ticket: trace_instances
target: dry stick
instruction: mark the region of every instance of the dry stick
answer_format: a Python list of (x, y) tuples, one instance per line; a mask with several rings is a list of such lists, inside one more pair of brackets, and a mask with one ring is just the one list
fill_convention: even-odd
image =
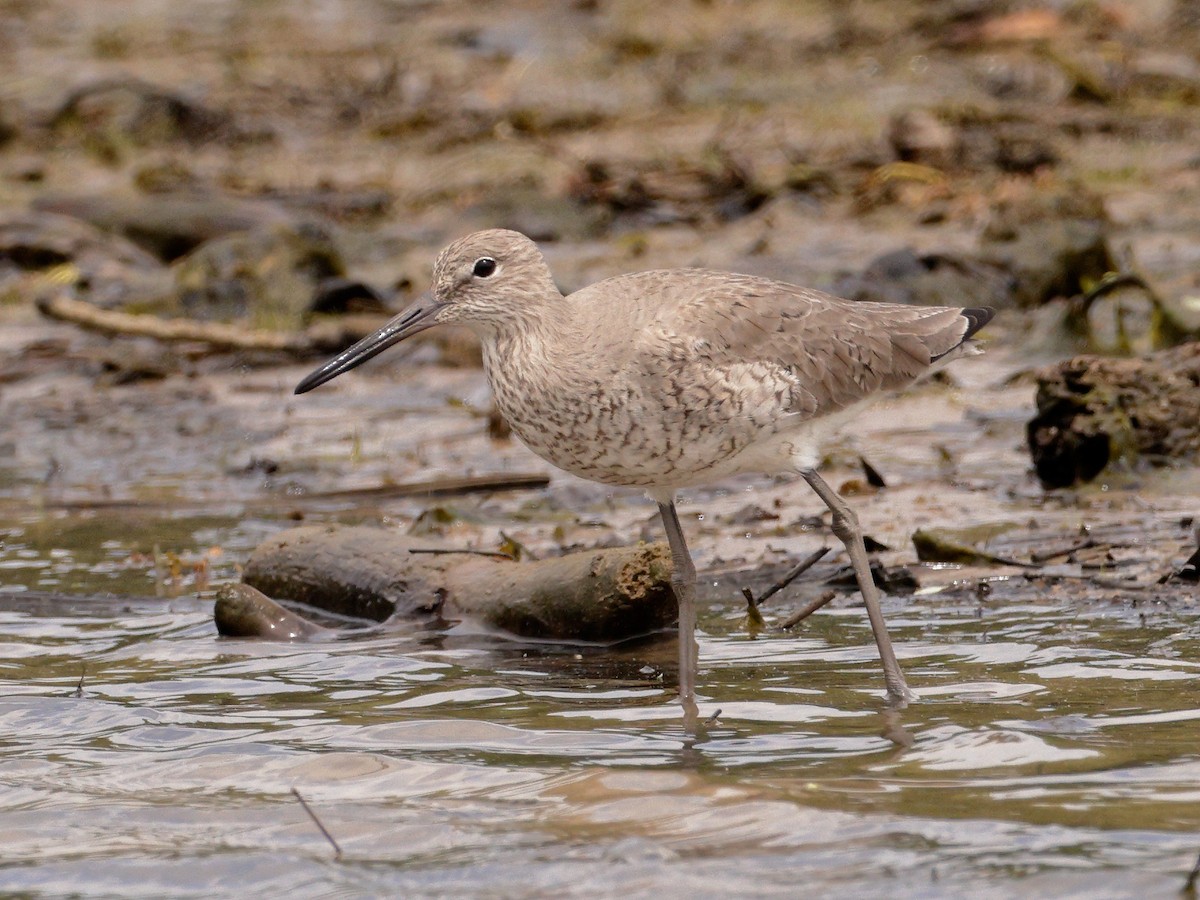
[(1054, 548), (1030, 554), (1030, 558), (1033, 563), (1040, 565), (1058, 557), (1069, 556), (1083, 550), (1103, 548), (1108, 550), (1125, 549), (1138, 546), (1136, 542), (1123, 542), (1103, 541), (1090, 537), (1073, 545)]
[(1040, 564), (1061, 556), (1068, 556), (1081, 550), (1090, 549), (1100, 546), (1099, 542), (1090, 537), (1084, 540), (1065, 547), (1052, 548), (1048, 550), (1030, 553), (1031, 562)]
[(304, 335), (256, 330), (222, 323), (201, 322), (188, 319), (168, 319), (101, 309), (89, 303), (57, 294), (37, 299), (36, 304), (40, 312), (48, 317), (70, 322), (86, 329), (108, 334), (146, 336), (165, 341), (200, 341), (228, 349), (277, 350), (295, 352), (306, 347), (308, 343)]
[(830, 551), (830, 547), (826, 546), (817, 550), (790, 571), (778, 582), (770, 588), (756, 601), (749, 588), (743, 588), (742, 592), (752, 609), (760, 606), (771, 597), (789, 585)]
[(294, 786), (290, 789), (292, 793), (300, 803), (305, 811), (323, 835), (333, 847), (335, 851), (335, 860), (341, 861), (343, 855), (343, 851), (337, 842), (323, 824), (296, 788)]
[(1111, 578), (1086, 572), (1080, 574), (1056, 572), (1048, 573), (1028, 571), (1022, 574), (1028, 580), (1035, 580), (1056, 581), (1060, 580), (1085, 581), (1099, 587), (1120, 589), (1134, 591), (1140, 591), (1152, 589), (1156, 584), (1116, 578)]
[(108, 500), (48, 501), (43, 504), (47, 508), (68, 510), (186, 508), (191, 510), (236, 505), (257, 509), (261, 508), (292, 507), (313, 502), (370, 499), (378, 500), (412, 496), (465, 494), (474, 492), (534, 489), (547, 486), (551, 480), (548, 475), (537, 473), (500, 473), (491, 475), (450, 477), (372, 487), (255, 498), (233, 497), (199, 498), (193, 501), (176, 499), (162, 502), (139, 500)]
[(416, 482), (399, 483), (374, 487), (310, 493), (277, 499), (281, 503), (294, 503), (298, 500), (344, 500), (397, 497), (419, 494), (454, 494), (485, 490), (531, 489), (547, 486), (551, 480), (548, 475), (537, 473), (499, 473), (475, 476), (448, 477)]
[(1085, 572), (1092, 571), (1103, 571), (1136, 565), (1144, 565), (1152, 562), (1151, 558), (1125, 559), (1110, 559), (1092, 562), (1088, 561), (1079, 563), (1081, 570)]
[(791, 616), (780, 625), (781, 629), (788, 630), (811, 615), (830, 602), (836, 597), (836, 592), (831, 590), (824, 593)]
[(409, 548), (408, 553), (413, 554), (444, 555), (455, 554), (467, 554), (515, 561), (515, 557), (508, 553), (500, 551), (492, 551), (464, 548)]
[(248, 328), (244, 326), (179, 318), (167, 319), (152, 315), (133, 314), (99, 308), (87, 302), (74, 299), (62, 294), (54, 294), (36, 299), (36, 306), (43, 315), (57, 320), (69, 322), (85, 329), (109, 335), (150, 337), (165, 342), (189, 341), (206, 343), (216, 348), (231, 350), (280, 351), (299, 356), (308, 356), (341, 349), (375, 330), (384, 317), (363, 317), (362, 322), (348, 321), (331, 326), (327, 323), (313, 325), (300, 332), (281, 332)]

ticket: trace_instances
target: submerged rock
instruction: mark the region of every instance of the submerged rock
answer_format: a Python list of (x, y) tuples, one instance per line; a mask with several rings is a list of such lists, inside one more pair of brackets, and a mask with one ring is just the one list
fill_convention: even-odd
[(305, 526), (276, 535), (257, 548), (244, 569), (244, 582), (271, 597), (295, 601), (340, 615), (382, 621), (392, 618), (435, 620), (469, 618), (520, 636), (546, 639), (614, 642), (665, 628), (676, 620), (677, 606), (670, 584), (671, 558), (665, 544), (585, 551), (533, 562), (521, 562), (474, 553), (427, 539), (414, 539), (391, 530), (365, 527)]
[(245, 584), (228, 584), (218, 589), (214, 611), (214, 621), (220, 634), (229, 637), (256, 637), (285, 641), (302, 641), (309, 640), (331, 633), (329, 629), (306, 619), (296, 613), (281, 606), (255, 589)]

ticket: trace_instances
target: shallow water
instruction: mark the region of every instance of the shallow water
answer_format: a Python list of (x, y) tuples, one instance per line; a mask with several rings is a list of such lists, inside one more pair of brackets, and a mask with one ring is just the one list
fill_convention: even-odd
[[(749, 631), (737, 584), (711, 586), (701, 612), (701, 713), (715, 718), (696, 739), (684, 735), (674, 697), (675, 646), (669, 635), (612, 649), (509, 641), (462, 625), (443, 631), (390, 631), (304, 645), (219, 638), (212, 623), (212, 595), (264, 537), (292, 524), (287, 505), (262, 505), (287, 486), (252, 484), (238, 468), (164, 451), (153, 458), (175, 480), (139, 494), (146, 441), (107, 507), (70, 457), (57, 484), (43, 489), (32, 466), (7, 490), (0, 552), (0, 893), (172, 896), (240, 895), (250, 883), (265, 895), (560, 896), (966, 896), (1173, 896), (1200, 852), (1200, 612), (1190, 588), (1088, 597), (1038, 581), (998, 581), (982, 600), (975, 587), (1005, 571), (918, 570), (923, 593), (885, 602), (899, 655), (922, 700), (901, 712), (883, 706), (879, 669), (865, 617), (844, 598), (793, 632)], [(893, 546), (888, 563), (912, 563), (909, 536), (916, 525), (1027, 522), (1018, 547), (999, 526), (993, 550), (1021, 556), (1031, 543), (1070, 544), (1080, 528), (1140, 527), (1142, 537), (1116, 552), (1137, 559), (1143, 581), (1188, 553), (1194, 472), (1162, 472), (1139, 486), (1044, 499), (1027, 484), (1017, 418), (992, 393), (986, 442), (943, 394), (924, 395), (879, 420), (868, 446), (896, 484), (854, 501), (870, 530)], [(235, 428), (229, 445), (291, 465), (282, 481), (341, 486), (425, 477), (450, 452), (454, 471), (527, 471), (531, 461), (521, 448), (463, 436), (462, 410), (438, 407), (384, 442), (365, 413), (361, 455), (334, 452), (352, 403), (381, 396), (380, 386), (350, 381), (344, 392), (315, 400), (269, 443), (246, 445)], [(441, 536), (466, 546), (493, 546), (500, 528), (538, 551), (659, 536), (651, 507), (633, 497), (610, 498), (562, 475), (545, 491), (444, 500), (458, 515)], [(803, 530), (816, 501), (791, 485), (765, 480), (694, 496), (683, 510), (701, 569), (732, 572), (793, 559), (829, 536)], [(437, 501), (416, 497), (362, 510), (308, 506), (310, 517), (403, 524)], [(947, 480), (911, 435), (916, 409), (957, 461), (957, 478)], [(769, 601), (768, 625), (782, 621), (815, 593), (838, 563)], [(340, 861), (292, 794), (299, 789), (345, 851)], [(266, 373), (261, 380), (292, 384), (290, 374)], [(448, 374), (469, 388), (480, 376)], [(111, 596), (63, 601), (63, 593)], [(269, 421), (257, 406), (243, 418)]]
[[(702, 714), (720, 713), (696, 740), (684, 737), (672, 699), (674, 644), (665, 638), (613, 649), (535, 645), (458, 629), (368, 636), (305, 646), (223, 639), (215, 634), (207, 599), (43, 602), (34, 591), (0, 592), (0, 789), (1, 887), (6, 891), (162, 896), (233, 894), (250, 881), (269, 894), (401, 893), (407, 896), (649, 895), (794, 895), (798, 887), (827, 896), (1005, 896), (1033, 890), (1068, 897), (1179, 890), (1198, 850), (1200, 823), (1200, 615), (1196, 611), (997, 604), (930, 597), (887, 604), (899, 653), (922, 700), (901, 713), (884, 709), (868, 626), (855, 608), (825, 610), (796, 635), (767, 631), (752, 639), (734, 600), (707, 603), (701, 616)], [(340, 863), (291, 793), (293, 786), (306, 798), (345, 852)], [(771, 614), (780, 619), (794, 608), (784, 601)]]

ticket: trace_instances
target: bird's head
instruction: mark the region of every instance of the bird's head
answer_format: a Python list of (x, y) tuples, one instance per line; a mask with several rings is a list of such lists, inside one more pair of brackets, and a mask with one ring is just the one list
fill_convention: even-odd
[(361, 340), (303, 379), (295, 389), (295, 393), (304, 393), (359, 365), (405, 338), (438, 324), (455, 322), (464, 324), (483, 334), (509, 323), (520, 323), (521, 318), (550, 298), (559, 296), (546, 261), (534, 242), (516, 231), (494, 229), (474, 233), (454, 242), (439, 254), (434, 267), (431, 289), (375, 333)]
[(439, 309), (437, 322), (460, 322), (471, 325), (501, 324), (519, 315), (523, 309), (557, 293), (546, 262), (536, 243), (518, 232), (500, 229), (475, 232), (451, 244), (439, 254), (434, 266), (430, 296)]

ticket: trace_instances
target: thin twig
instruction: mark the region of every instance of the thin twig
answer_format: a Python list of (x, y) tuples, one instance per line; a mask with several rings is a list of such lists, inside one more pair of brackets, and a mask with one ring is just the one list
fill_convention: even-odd
[(48, 501), (44, 504), (47, 508), (73, 510), (183, 508), (191, 510), (233, 506), (260, 508), (296, 507), (316, 502), (345, 501), (372, 501), (414, 496), (455, 495), (479, 492), (535, 489), (549, 485), (550, 477), (539, 473), (498, 473), (478, 476), (450, 477), (361, 488), (280, 495), (233, 497), (205, 497), (188, 500), (161, 501), (126, 499), (111, 499)]
[(723, 710), (719, 708), (709, 716), (703, 723), (706, 726), (711, 726), (717, 723), (717, 722)]
[(755, 601), (752, 594), (748, 588), (743, 588), (742, 592), (751, 607), (758, 607), (771, 597), (789, 585), (810, 568), (829, 552), (831, 548), (827, 546), (819, 549), (813, 553), (785, 575), (781, 580), (767, 590)]
[(791, 616), (780, 625), (781, 629), (786, 630), (790, 629), (808, 617), (833, 600), (837, 595), (835, 591), (830, 590), (824, 593)]
[(1131, 287), (1139, 288), (1145, 291), (1157, 305), (1162, 306), (1161, 299), (1148, 282), (1140, 274), (1129, 272), (1108, 273), (1080, 298), (1079, 302), (1085, 311), (1089, 308), (1094, 301), (1107, 294), (1120, 288)]
[(86, 673), (86, 663), (81, 668), (81, 672), (77, 686), (69, 695), (72, 697), (82, 697), (84, 692), (84, 681)]
[(1031, 561), (1035, 563), (1043, 563), (1060, 556), (1068, 556), (1081, 550), (1090, 549), (1100, 546), (1099, 542), (1090, 537), (1069, 546), (1055, 548), (1030, 554)]
[(1116, 559), (1111, 557), (1098, 561), (1089, 561), (1079, 562), (1082, 571), (1086, 572), (1091, 571), (1102, 571), (1131, 566), (1148, 564), (1153, 561), (1149, 559), (1135, 559), (1131, 558), (1121, 559)]
[(491, 490), (532, 489), (549, 485), (550, 477), (544, 474), (497, 473), (475, 476), (454, 476), (414, 482), (389, 484), (373, 487), (309, 493), (276, 498), (272, 498), (275, 502), (294, 504), (300, 501), (315, 501), (369, 499), (381, 499), (417, 495), (449, 495)]
[(1027, 580), (1062, 581), (1085, 581), (1098, 587), (1111, 588), (1133, 591), (1150, 590), (1155, 584), (1124, 579), (1112, 578), (1086, 572), (1077, 573), (1028, 571), (1022, 574)]
[(384, 316), (356, 317), (333, 323), (322, 322), (297, 332), (282, 332), (248, 328), (242, 325), (177, 318), (169, 319), (147, 314), (136, 314), (104, 309), (62, 294), (39, 297), (35, 302), (39, 311), (47, 317), (71, 323), (85, 329), (108, 335), (149, 337), (165, 342), (201, 342), (220, 350), (285, 352), (295, 356), (304, 357), (336, 351), (371, 333), (386, 320)]
[(335, 850), (335, 859), (340, 862), (343, 855), (343, 851), (337, 842), (323, 824), (296, 788), (292, 786), (291, 791), (313, 822)]
[(1197, 891), (1198, 882), (1200, 882), (1200, 855), (1198, 855), (1196, 862), (1188, 875), (1183, 889), (1185, 893), (1190, 893), (1194, 896)]
[(462, 549), (454, 548), (411, 548), (407, 551), (411, 554), (441, 555), (458, 554), (465, 554), (504, 559), (512, 561), (516, 558), (512, 554), (499, 551), (478, 550), (466, 548)]

